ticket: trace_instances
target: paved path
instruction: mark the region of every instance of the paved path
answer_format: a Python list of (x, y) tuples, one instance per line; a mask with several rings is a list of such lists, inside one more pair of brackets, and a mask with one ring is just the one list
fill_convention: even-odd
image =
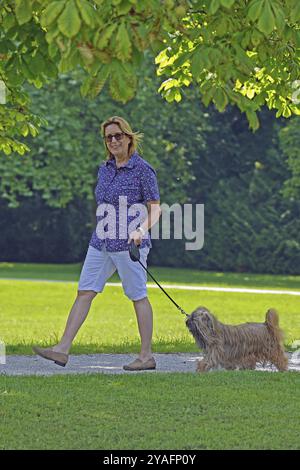
[[(300, 296), (300, 291), (294, 290), (291, 291), (287, 290), (270, 289), (266, 289), (244, 288), (245, 287), (237, 288), (208, 286), (176, 284), (167, 284), (161, 283), (162, 287), (169, 290), (171, 289), (202, 291), (229, 292), (238, 293), (266, 294)], [(60, 283), (67, 283), (74, 284), (79, 283), (75, 281), (55, 280), (36, 279), (26, 278), (0, 278), (0, 280), (28, 281), (33, 282)], [(122, 287), (122, 284), (117, 282), (115, 283), (111, 282), (107, 282), (105, 286)], [(153, 288), (158, 289), (159, 287), (155, 284), (147, 283), (147, 288)]]
[[(37, 356), (20, 356), (10, 355), (6, 356), (6, 364), (0, 364), (0, 375), (18, 376), (35, 375), (49, 375), (98, 373), (113, 374), (131, 374), (140, 372), (127, 372), (122, 369), (123, 365), (132, 361), (136, 356), (132, 354), (98, 354), (84, 355), (71, 355), (68, 363), (66, 367), (60, 367), (52, 362)], [(157, 370), (147, 371), (147, 373), (176, 372), (195, 372), (197, 359), (201, 358), (200, 353), (178, 353), (176, 354), (154, 354), (157, 364)], [(296, 358), (289, 354), (289, 370), (300, 372), (300, 357)], [(275, 370), (270, 367), (258, 368), (258, 370), (265, 370), (270, 371)]]

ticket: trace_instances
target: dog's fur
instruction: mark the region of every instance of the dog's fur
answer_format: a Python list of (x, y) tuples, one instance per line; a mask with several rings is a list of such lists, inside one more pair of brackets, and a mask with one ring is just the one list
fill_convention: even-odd
[(203, 372), (218, 368), (231, 369), (255, 369), (257, 363), (265, 364), (269, 362), (274, 365), (281, 371), (287, 370), (288, 360), (283, 347), (283, 333), (279, 326), (279, 320), (276, 310), (268, 309), (264, 323), (246, 323), (234, 326), (221, 323), (209, 310), (204, 307), (199, 307), (186, 319), (186, 324), (189, 330), (204, 353), (204, 358), (197, 363), (197, 372)]

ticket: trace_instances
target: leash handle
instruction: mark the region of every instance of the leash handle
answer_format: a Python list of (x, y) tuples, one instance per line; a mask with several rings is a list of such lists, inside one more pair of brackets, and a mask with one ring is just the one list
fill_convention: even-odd
[(184, 315), (188, 316), (188, 314), (175, 302), (165, 290), (156, 280), (148, 270), (142, 263), (140, 260), (140, 256), (139, 247), (135, 245), (133, 238), (130, 242), (129, 247), (129, 253), (131, 260), (135, 262), (138, 261), (145, 270), (154, 281), (165, 294), (180, 311)]
[(138, 261), (150, 276), (154, 281), (167, 296), (180, 311), (183, 314), (187, 316), (189, 315), (175, 302), (165, 290), (155, 279), (145, 266), (142, 263), (138, 258)]

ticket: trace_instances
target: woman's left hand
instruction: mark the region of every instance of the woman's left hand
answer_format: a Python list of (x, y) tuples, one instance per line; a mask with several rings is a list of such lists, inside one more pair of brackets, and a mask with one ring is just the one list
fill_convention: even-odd
[(130, 243), (131, 240), (134, 240), (135, 245), (138, 246), (141, 244), (143, 236), (141, 232), (136, 230), (132, 232), (129, 235), (128, 243)]

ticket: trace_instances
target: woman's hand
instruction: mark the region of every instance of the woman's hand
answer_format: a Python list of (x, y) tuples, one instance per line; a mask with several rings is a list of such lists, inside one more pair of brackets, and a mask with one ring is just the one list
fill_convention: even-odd
[(142, 231), (135, 230), (129, 234), (128, 245), (132, 239), (133, 240), (134, 240), (135, 245), (138, 246), (141, 244), (143, 236), (141, 232)]

